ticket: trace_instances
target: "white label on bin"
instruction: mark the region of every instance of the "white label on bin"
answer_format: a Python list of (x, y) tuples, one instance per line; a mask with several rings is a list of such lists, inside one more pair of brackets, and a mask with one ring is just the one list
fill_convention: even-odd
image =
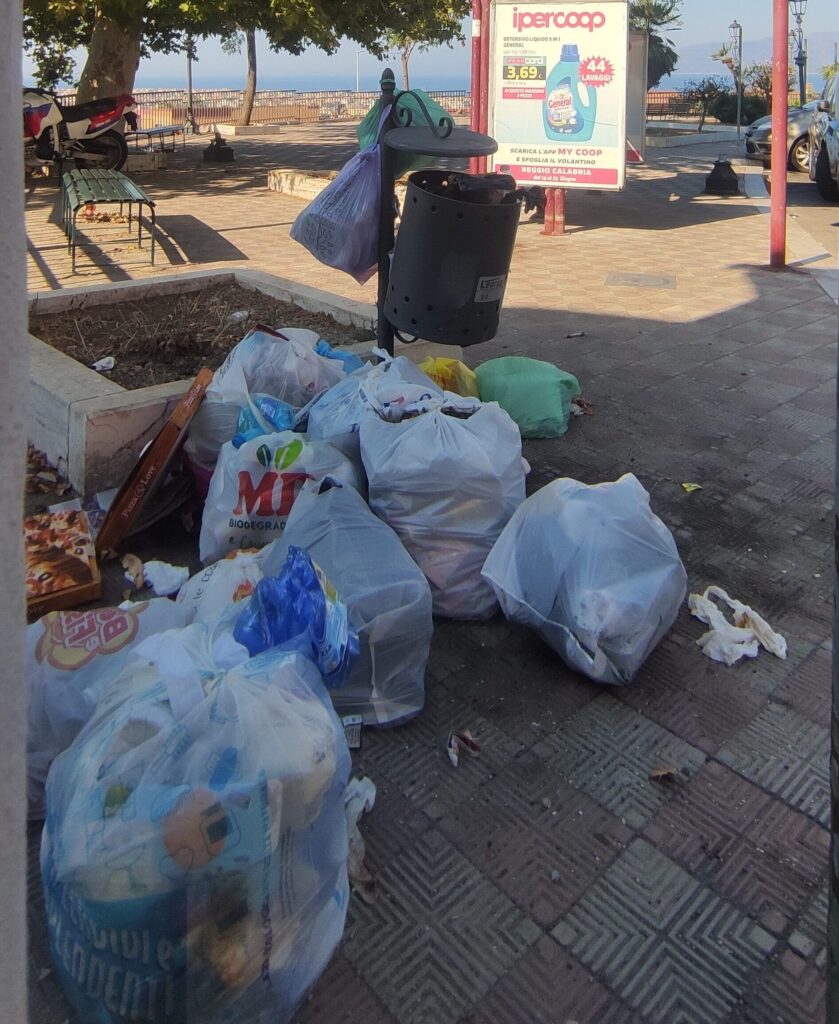
[(502, 300), (504, 292), (507, 276), (507, 275), (488, 276), (479, 278), (474, 300), (476, 303), (485, 302), (492, 302)]

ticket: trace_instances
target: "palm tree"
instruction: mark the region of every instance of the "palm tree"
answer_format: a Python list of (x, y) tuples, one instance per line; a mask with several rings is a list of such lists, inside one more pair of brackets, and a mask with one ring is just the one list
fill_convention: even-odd
[(671, 73), (677, 65), (678, 56), (671, 39), (665, 37), (655, 30), (669, 26), (672, 30), (681, 26), (680, 0), (630, 0), (629, 11), (630, 21), (633, 27), (647, 33), (649, 42), (648, 53), (647, 86), (651, 88), (658, 84), (662, 77)]

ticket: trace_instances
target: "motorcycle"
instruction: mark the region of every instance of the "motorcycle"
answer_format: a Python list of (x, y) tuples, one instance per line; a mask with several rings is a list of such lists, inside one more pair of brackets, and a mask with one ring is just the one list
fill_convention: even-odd
[(26, 164), (31, 166), (54, 162), (60, 166), (63, 161), (73, 159), (78, 168), (92, 167), (119, 170), (125, 162), (128, 152), (123, 130), (123, 121), (136, 131), (137, 121), (133, 97), (126, 94), (93, 100), (77, 105), (64, 105), (53, 92), (36, 88), (24, 88), (23, 93), (23, 124)]

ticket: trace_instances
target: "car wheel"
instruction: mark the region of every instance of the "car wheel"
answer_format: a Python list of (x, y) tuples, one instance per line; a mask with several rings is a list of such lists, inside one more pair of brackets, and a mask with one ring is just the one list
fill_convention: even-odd
[(839, 187), (836, 182), (831, 176), (828, 156), (826, 148), (822, 146), (816, 162), (815, 179), (820, 196), (827, 201), (833, 201), (839, 199)]
[(791, 170), (800, 173), (808, 173), (809, 169), (809, 141), (808, 136), (803, 136), (795, 140), (790, 148), (789, 153), (789, 166)]

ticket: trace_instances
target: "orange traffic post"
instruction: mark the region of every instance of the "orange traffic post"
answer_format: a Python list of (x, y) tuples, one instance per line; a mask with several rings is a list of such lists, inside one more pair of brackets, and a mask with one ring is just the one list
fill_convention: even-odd
[(770, 181), (771, 187), (770, 220), (770, 267), (783, 268), (786, 264), (786, 205), (788, 82), (788, 35), (789, 21), (788, 0), (773, 0), (772, 125), (771, 170)]

